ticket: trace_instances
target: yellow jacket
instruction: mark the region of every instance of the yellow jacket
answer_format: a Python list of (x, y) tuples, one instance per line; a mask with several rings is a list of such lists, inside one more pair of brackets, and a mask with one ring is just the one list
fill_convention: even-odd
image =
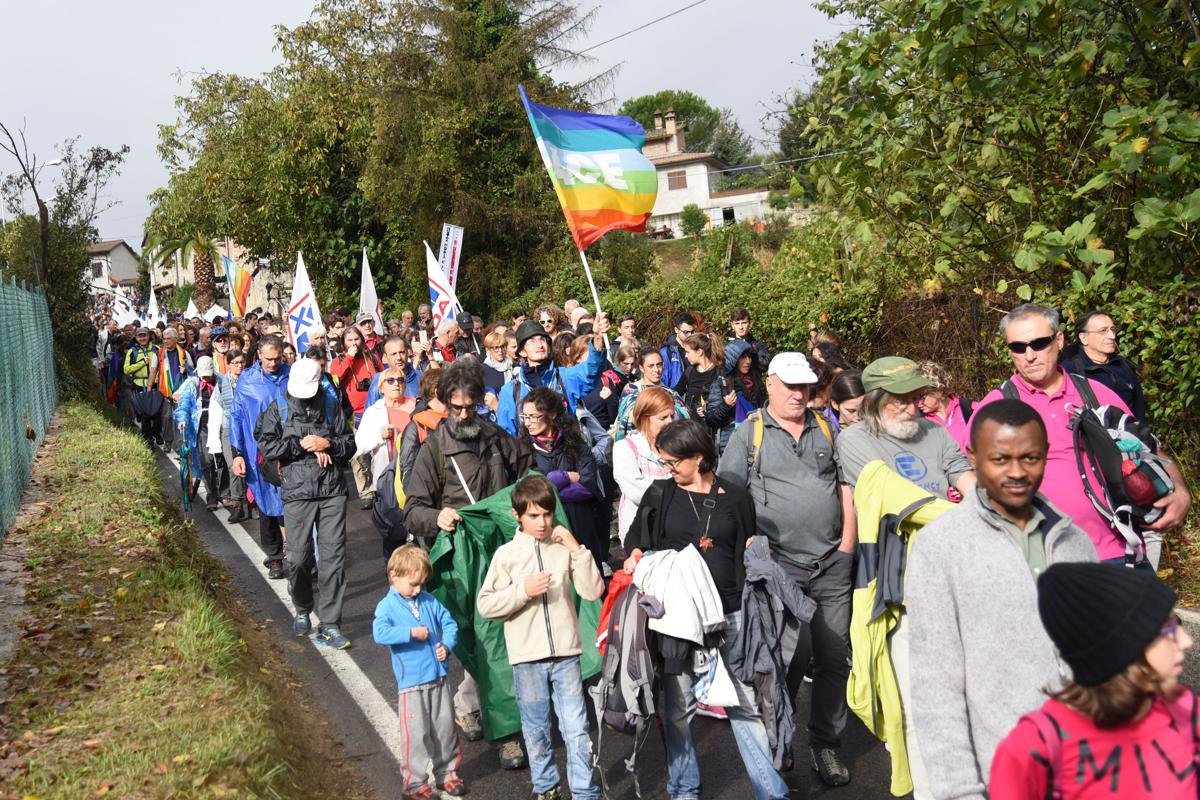
[(890, 745), (892, 767), (891, 794), (901, 797), (913, 790), (905, 741), (902, 701), (889, 650), (889, 637), (902, 615), (903, 572), (914, 533), (954, 505), (931, 494), (888, 468), (882, 461), (876, 460), (863, 467), (853, 494), (858, 520), (858, 539), (850, 631), (852, 667), (847, 687), (848, 706), (879, 739)]

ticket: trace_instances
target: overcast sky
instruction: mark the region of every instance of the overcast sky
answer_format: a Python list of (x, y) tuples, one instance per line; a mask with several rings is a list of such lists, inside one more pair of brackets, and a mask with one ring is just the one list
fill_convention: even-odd
[[(0, 6), (5, 30), (0, 43), (0, 121), (13, 128), (24, 122), (31, 149), (43, 161), (54, 159), (54, 148), (64, 139), (79, 134), (82, 146), (132, 147), (122, 174), (110, 184), (109, 193), (119, 204), (100, 217), (102, 239), (124, 238), (137, 250), (148, 205), (146, 196), (167, 179), (156, 153), (157, 125), (175, 120), (174, 97), (186, 91), (189, 76), (205, 70), (257, 75), (278, 64), (273, 28), (277, 24), (293, 26), (307, 18), (313, 4), (307, 0), (189, 0), (42, 0), (35, 2), (4, 1)], [(619, 66), (612, 92), (610, 111), (626, 99), (666, 88), (691, 90), (718, 106), (728, 106), (756, 141), (756, 149), (771, 150), (769, 113), (779, 108), (778, 97), (810, 81), (813, 43), (834, 37), (841, 30), (804, 0), (705, 0), (700, 5), (591, 51), (591, 65), (555, 68), (556, 79), (577, 81), (611, 66)], [(689, 4), (690, 0), (604, 0), (581, 3), (582, 9), (597, 8), (592, 29), (574, 45), (579, 50), (590, 47)], [(0, 152), (0, 176), (16, 169), (8, 155)], [(54, 177), (53, 166), (43, 174), (44, 191)]]

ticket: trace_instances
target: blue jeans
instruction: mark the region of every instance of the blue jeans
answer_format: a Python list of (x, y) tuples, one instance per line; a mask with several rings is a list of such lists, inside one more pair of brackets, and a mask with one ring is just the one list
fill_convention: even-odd
[(582, 683), (579, 658), (575, 656), (513, 665), (514, 685), (529, 762), (533, 793), (543, 794), (560, 784), (554, 760), (550, 728), (550, 708), (552, 700), (565, 746), (568, 781), (572, 796), (581, 800), (594, 800), (600, 797), (600, 789), (593, 780), (593, 753)]
[[(1103, 559), (1102, 563), (1108, 564), (1119, 567), (1125, 568), (1125, 556)], [(1132, 568), (1137, 570), (1155, 572), (1154, 568), (1149, 560), (1144, 560)]]
[[(691, 725), (696, 705), (692, 688), (694, 677), (687, 673), (680, 675), (663, 675), (663, 722), (666, 738), (668, 775), (667, 794), (676, 800), (695, 800), (699, 799), (701, 782), (697, 758), (691, 732)], [(759, 712), (755, 689), (733, 678), (738, 694), (739, 706), (726, 708), (733, 734), (756, 800), (787, 800), (790, 790), (773, 765), (773, 758), (766, 731)], [(726, 662), (741, 625), (742, 613), (738, 611), (726, 615), (725, 643), (721, 647), (722, 657)]]

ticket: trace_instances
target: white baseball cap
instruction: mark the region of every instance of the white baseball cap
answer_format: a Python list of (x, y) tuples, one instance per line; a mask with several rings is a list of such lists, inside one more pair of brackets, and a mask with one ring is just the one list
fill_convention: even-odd
[(288, 379), (288, 393), (299, 399), (310, 399), (316, 394), (319, 387), (322, 374), (322, 367), (317, 361), (307, 358), (299, 358), (291, 367)]
[(215, 368), (213, 359), (208, 356), (202, 356), (197, 360), (196, 371), (199, 376), (206, 377), (211, 377), (215, 375)]
[(782, 352), (773, 357), (768, 368), (768, 375), (774, 375), (787, 384), (813, 384), (818, 382), (818, 377), (812, 369), (806, 357), (798, 352)]

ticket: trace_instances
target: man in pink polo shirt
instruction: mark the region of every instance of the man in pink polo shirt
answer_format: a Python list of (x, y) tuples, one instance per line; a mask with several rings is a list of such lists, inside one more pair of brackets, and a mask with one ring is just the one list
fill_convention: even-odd
[[(1040, 491), (1089, 535), (1101, 560), (1124, 564), (1126, 553), (1126, 541), (1097, 510), (1085, 493), (1075, 458), (1072, 432), (1068, 426), (1072, 408), (1084, 405), (1078, 389), (1057, 364), (1063, 343), (1058, 311), (1035, 304), (1022, 304), (1011, 311), (1000, 321), (1000, 330), (1008, 345), (1016, 370), (1011, 379), (1020, 399), (1036, 409), (1046, 425), (1049, 442), (1046, 470)], [(1176, 463), (1167, 461), (1167, 469), (1175, 485), (1173, 492), (1154, 504), (1165, 512), (1149, 529), (1156, 531), (1170, 530), (1182, 523), (1191, 505), (1191, 496)], [(1088, 380), (1100, 405), (1112, 405), (1129, 412), (1128, 407), (1115, 392), (1097, 381)], [(1002, 391), (996, 388), (981, 401), (981, 406), (1004, 397)], [(1089, 477), (1098, 496), (1101, 488)], [(1151, 568), (1148, 562), (1143, 562), (1143, 568)]]

